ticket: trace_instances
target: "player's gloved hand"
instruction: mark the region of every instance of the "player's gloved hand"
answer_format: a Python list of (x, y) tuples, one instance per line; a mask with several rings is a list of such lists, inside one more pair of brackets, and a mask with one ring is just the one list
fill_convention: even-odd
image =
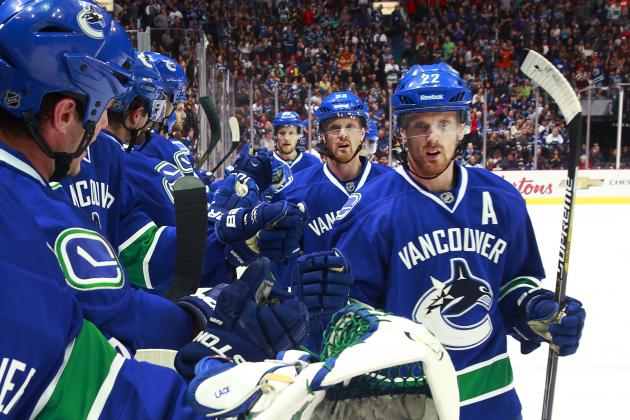
[(246, 265), (255, 259), (262, 256), (274, 259), (281, 259), (289, 257), (298, 253), (300, 249), (299, 245), (308, 216), (304, 203), (294, 204), (284, 201), (279, 201), (275, 203), (261, 203), (252, 209), (239, 208), (230, 210), (215, 226), (217, 238), (226, 245), (226, 257), (233, 266)]
[(353, 282), (353, 278), (350, 266), (348, 262), (338, 249), (328, 251), (318, 252), (299, 257), (294, 270), (291, 289), (306, 306), (309, 312), (309, 334), (308, 345), (311, 350), (319, 350), (321, 335), (333, 314), (346, 305)]
[[(275, 362), (246, 362), (237, 364), (206, 357), (198, 362), (195, 368), (195, 376), (189, 385), (187, 391), (187, 399), (194, 410), (208, 417), (219, 418), (235, 417), (265, 408), (265, 403), (258, 399), (264, 391), (259, 386), (263, 381), (272, 387), (273, 392), (278, 392), (291, 383), (280, 378), (293, 378), (299, 373), (294, 365)], [(257, 404), (263, 403), (262, 407)], [(268, 375), (272, 373), (276, 375)]]
[(272, 168), (273, 154), (264, 148), (252, 148), (248, 143), (239, 154), (233, 165), (234, 171), (246, 174), (252, 177), (262, 192), (272, 185), (273, 172)]
[(212, 296), (208, 293), (183, 297), (178, 304), (191, 312), (203, 329), (193, 341), (179, 350), (175, 360), (176, 369), (185, 377), (192, 377), (194, 365), (203, 357), (208, 356), (239, 360), (256, 361), (274, 357), (278, 352), (298, 346), (306, 334), (306, 324), (308, 315), (305, 306), (289, 293), (273, 288), (275, 281), (271, 272), (269, 259), (261, 258), (252, 263), (240, 278), (228, 285), (222, 285), (217, 293)]
[(237, 208), (251, 208), (258, 204), (259, 189), (255, 182), (246, 174), (232, 173), (224, 179), (214, 194), (208, 208), (208, 217), (210, 222), (217, 222), (230, 210)]
[(583, 328), (586, 314), (580, 301), (567, 296), (562, 307), (554, 300), (554, 292), (544, 289), (539, 289), (529, 293), (518, 306), (518, 316), (522, 321), (515, 324), (520, 334), (518, 338), (521, 342), (521, 352), (527, 354), (539, 347), (541, 342), (549, 342), (554, 350), (561, 356), (571, 355), (577, 351)]

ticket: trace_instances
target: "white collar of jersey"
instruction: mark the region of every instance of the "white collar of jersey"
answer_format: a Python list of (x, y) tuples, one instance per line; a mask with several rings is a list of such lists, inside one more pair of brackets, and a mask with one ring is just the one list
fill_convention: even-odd
[(21, 153), (15, 151), (4, 144), (5, 143), (0, 142), (0, 161), (2, 161), (33, 178), (42, 184), (42, 185), (47, 186), (48, 184), (43, 178), (37, 171), (37, 170), (28, 163), (21, 157)]
[(286, 161), (281, 158), (277, 153), (275, 150), (273, 153), (273, 157), (277, 159), (279, 161), (285, 163), (290, 167), (291, 167), (300, 161), (302, 158), (303, 153), (297, 152), (297, 156), (295, 160), (293, 161)]
[[(324, 164), (323, 169), (324, 173), (329, 180), (334, 185), (340, 190), (347, 196), (349, 197), (349, 194), (346, 189), (329, 169), (328, 164)], [(359, 182), (354, 191), (358, 191), (365, 183), (370, 172), (371, 168), (371, 161), (367, 160), (362, 161), (362, 169), (363, 173), (360, 177)]]
[(450, 207), (436, 196), (426, 191), (412, 179), (401, 165), (394, 170), (399, 174), (412, 186), (421, 193), (449, 212), (454, 213), (465, 194), (467, 187), (468, 177), (467, 170), (462, 166), (456, 164), (459, 169), (460, 173), (459, 187), (457, 193), (457, 198), (451, 209)]

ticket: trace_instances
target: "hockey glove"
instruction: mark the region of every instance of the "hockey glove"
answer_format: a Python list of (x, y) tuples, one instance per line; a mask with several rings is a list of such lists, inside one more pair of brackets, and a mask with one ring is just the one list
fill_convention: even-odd
[(272, 162), (274, 159), (272, 153), (263, 148), (254, 149), (248, 143), (239, 154), (233, 165), (234, 171), (246, 174), (254, 180), (260, 189), (260, 191), (264, 191), (272, 185), (273, 172), (272, 167)]
[(273, 203), (262, 203), (251, 209), (240, 208), (231, 210), (221, 218), (220, 222), (215, 224), (216, 237), (226, 245), (226, 257), (233, 266), (247, 265), (257, 258), (263, 256), (275, 259), (282, 259), (287, 258), (298, 253), (300, 249), (300, 242), (308, 216), (306, 208), (302, 202), (297, 205), (284, 201)]
[(521, 353), (527, 354), (539, 347), (541, 342), (549, 342), (552, 348), (560, 356), (570, 355), (576, 352), (578, 347), (584, 325), (586, 313), (582, 306), (581, 302), (573, 298), (566, 296), (562, 309), (554, 299), (554, 292), (544, 289), (536, 289), (528, 294), (520, 303), (517, 309), (515, 327), (519, 335), (514, 335), (521, 343)]
[(209, 222), (217, 222), (230, 210), (237, 208), (251, 208), (258, 204), (259, 189), (257, 185), (251, 178), (244, 174), (237, 173), (233, 173), (224, 179), (219, 188), (215, 191), (209, 206), (208, 213)]
[(318, 350), (321, 342), (321, 336), (333, 313), (344, 307), (347, 302), (353, 282), (350, 265), (337, 248), (330, 251), (318, 252), (302, 256), (298, 258), (294, 271), (292, 283), (292, 290), (306, 306), (309, 312), (309, 334), (308, 345), (311, 350)]
[(204, 356), (210, 356), (230, 359), (255, 361), (273, 357), (280, 351), (290, 349), (300, 344), (306, 334), (307, 309), (289, 293), (278, 290), (272, 290), (275, 280), (271, 272), (269, 259), (262, 258), (252, 263), (239, 279), (228, 285), (222, 285), (214, 297), (207, 293), (202, 297), (194, 295), (183, 298), (178, 304), (190, 311), (204, 329), (193, 341), (179, 350), (175, 362), (177, 370), (185, 377), (191, 378), (195, 364)]

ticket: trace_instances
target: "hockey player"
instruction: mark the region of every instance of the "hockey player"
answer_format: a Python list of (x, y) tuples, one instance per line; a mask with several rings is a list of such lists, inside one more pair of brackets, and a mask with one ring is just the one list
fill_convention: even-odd
[[(103, 10), (88, 2), (76, 0), (34, 0), (30, 2), (5, 1), (0, 6), (0, 94), (6, 99), (0, 103), (0, 194), (7, 203), (29, 210), (35, 222), (31, 227), (42, 232), (64, 275), (66, 284), (80, 303), (85, 317), (132, 352), (137, 348), (177, 348), (190, 340), (196, 327), (212, 316), (214, 303), (201, 296), (184, 297), (187, 307), (195, 306), (194, 317), (181, 307), (167, 300), (131, 288), (113, 247), (103, 236), (102, 232), (84, 212), (52, 191), (47, 181), (61, 179), (68, 174), (77, 174), (88, 146), (107, 123), (106, 109), (114, 98), (129, 88), (135, 56), (125, 32)], [(232, 243), (246, 248), (265, 226), (273, 224), (275, 229), (298, 230), (304, 213), (286, 202), (263, 205), (251, 210), (236, 212), (218, 225), (217, 230)], [(302, 316), (289, 309), (295, 321)], [(48, 64), (44, 69), (41, 65), (42, 59)]]
[[(563, 318), (558, 322), (558, 306), (551, 291), (540, 287), (544, 272), (530, 219), (523, 199), (511, 184), (482, 169), (462, 167), (455, 159), (460, 143), (469, 130), (468, 117), (471, 94), (459, 74), (445, 63), (414, 67), (401, 80), (392, 100), (398, 128), (406, 149), (406, 161), (404, 166), (379, 178), (351, 196), (338, 214), (331, 240), (351, 263), (355, 280), (350, 296), (364, 302), (424, 324), (445, 345), (458, 372), (462, 419), (521, 419), (521, 406), (514, 387), (505, 336), (511, 335), (520, 342), (523, 353), (529, 353), (546, 341), (552, 341), (561, 356), (573, 354), (577, 350), (586, 312), (579, 301), (567, 297)], [(531, 326), (540, 321), (550, 323), (544, 338)]]
[[(345, 288), (349, 270), (344, 261), (336, 252), (330, 252), (330, 235), (332, 226), (338, 212), (351, 194), (361, 190), (365, 185), (390, 169), (371, 164), (367, 158), (358, 156), (364, 144), (365, 133), (369, 120), (367, 107), (357, 96), (349, 92), (337, 92), (326, 97), (316, 112), (317, 126), (320, 153), (328, 158), (324, 165), (315, 165), (304, 170), (294, 180), (278, 197), (293, 202), (304, 202), (309, 212), (308, 223), (304, 230), (302, 249), (306, 255), (275, 264), (279, 282), (284, 287), (292, 286), (294, 269), (316, 284), (319, 278), (342, 282), (341, 289)], [(321, 333), (333, 312), (332, 307), (337, 310), (338, 295), (334, 289), (331, 297), (309, 299), (308, 295), (313, 291), (308, 287), (298, 289), (297, 293), (306, 304), (309, 310), (309, 339), (308, 346), (313, 350), (318, 350)], [(323, 290), (323, 295), (329, 291)]]
[[(32, 228), (38, 224), (27, 208), (2, 200), (0, 206), (0, 321), (3, 333), (0, 342), (0, 358), (2, 362), (0, 380), (0, 406), (2, 418), (13, 419), (40, 418), (79, 419), (88, 418), (155, 419), (197, 419), (208, 418), (194, 412), (188, 404), (200, 405), (196, 402), (197, 394), (188, 392), (184, 379), (173, 370), (123, 357), (119, 355), (95, 325), (84, 318), (81, 308), (66, 283), (57, 261), (46, 245), (46, 240), (40, 231)], [(200, 339), (186, 346), (202, 346), (199, 357), (214, 352), (204, 345), (221, 338), (223, 349), (233, 348), (239, 354), (269, 346), (273, 349), (289, 347), (282, 340), (292, 340), (291, 335), (268, 336), (259, 322), (246, 313), (256, 305), (250, 294), (236, 300), (219, 296), (214, 315), (217, 321), (237, 325), (241, 322), (248, 324), (247, 330), (221, 328), (216, 325), (203, 331)], [(266, 278), (263, 272), (249, 270), (231, 286), (233, 296), (242, 294), (249, 287)], [(251, 311), (256, 317), (277, 316), (279, 307)], [(265, 269), (262, 264), (254, 269)], [(207, 379), (205, 375), (196, 382)], [(246, 340), (237, 340), (240, 335)]]
[(311, 166), (318, 165), (322, 163), (318, 158), (308, 153), (300, 152), (297, 147), (302, 130), (302, 122), (297, 113), (290, 111), (278, 112), (273, 122), (274, 133), (276, 137), (275, 150), (272, 156), (278, 160), (287, 163), (291, 169), (292, 174), (294, 175)]
[(142, 153), (150, 157), (173, 164), (185, 175), (192, 175), (196, 173), (193, 164), (193, 157), (191, 151), (181, 142), (175, 139), (168, 139), (159, 132), (164, 123), (173, 113), (177, 105), (185, 101), (186, 76), (184, 70), (179, 63), (167, 56), (146, 50), (145, 55), (160, 74), (166, 95), (166, 111), (164, 119), (155, 124), (153, 128), (147, 135), (145, 142), (136, 148)]

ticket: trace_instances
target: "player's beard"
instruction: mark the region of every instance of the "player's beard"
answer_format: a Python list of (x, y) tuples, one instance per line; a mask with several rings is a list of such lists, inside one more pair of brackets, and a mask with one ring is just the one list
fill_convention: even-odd
[(352, 159), (356, 150), (356, 146), (354, 148), (352, 143), (349, 139), (341, 142), (336, 142), (333, 146), (329, 148), (334, 157), (341, 162), (345, 162)]
[(297, 145), (297, 143), (290, 143), (284, 144), (284, 142), (280, 143), (278, 143), (279, 152), (283, 155), (288, 155), (292, 154), (295, 150)]
[(409, 162), (410, 168), (414, 173), (423, 177), (429, 178), (437, 176), (444, 172), (453, 161), (453, 157), (454, 149), (448, 151), (439, 143), (431, 146), (427, 145), (423, 146), (417, 150), (410, 150)]

